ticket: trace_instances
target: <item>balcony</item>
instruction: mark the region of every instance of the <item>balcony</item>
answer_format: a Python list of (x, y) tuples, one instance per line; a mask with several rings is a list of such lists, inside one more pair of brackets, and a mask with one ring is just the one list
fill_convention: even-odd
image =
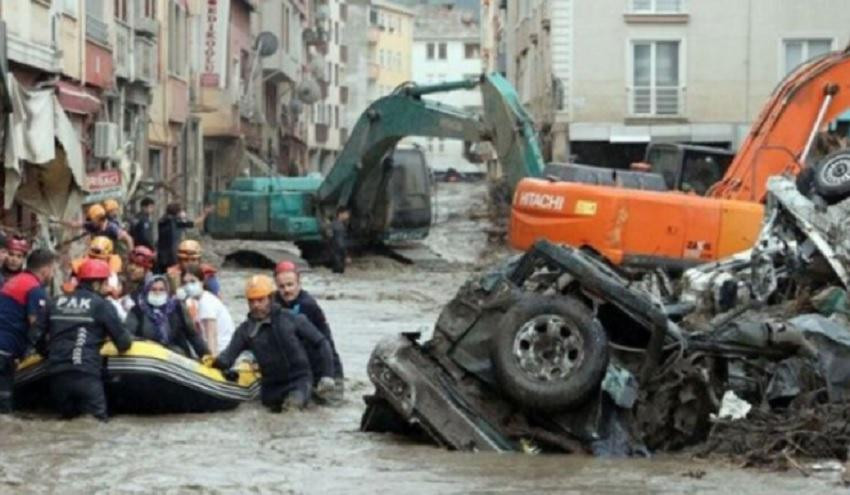
[(87, 39), (107, 47), (109, 47), (109, 25), (102, 20), (87, 13), (86, 18), (86, 35)]
[(368, 80), (377, 80), (380, 75), (381, 68), (379, 64), (371, 61), (368, 65)]
[(379, 40), (381, 33), (381, 29), (376, 26), (371, 26), (368, 28), (367, 37), (368, 43), (371, 45), (377, 44)]
[(316, 123), (315, 126), (315, 139), (317, 143), (327, 143), (329, 135), (329, 126), (326, 124), (320, 124)]
[(115, 22), (116, 35), (115, 48), (114, 52), (115, 68), (115, 72), (117, 77), (126, 79), (130, 77), (131, 69), (131, 33), (129, 27), (121, 23)]
[(134, 60), (134, 79), (142, 82), (149, 86), (153, 86), (157, 80), (156, 63), (156, 43), (152, 40), (140, 37), (136, 37), (135, 41)]
[(140, 35), (145, 35), (153, 37), (157, 37), (159, 30), (159, 23), (156, 19), (145, 17), (137, 17), (134, 23), (134, 28), (136, 32)]
[(673, 118), (680, 117), (684, 114), (685, 88), (677, 86), (634, 86), (629, 88), (629, 114), (634, 117), (669, 117)]

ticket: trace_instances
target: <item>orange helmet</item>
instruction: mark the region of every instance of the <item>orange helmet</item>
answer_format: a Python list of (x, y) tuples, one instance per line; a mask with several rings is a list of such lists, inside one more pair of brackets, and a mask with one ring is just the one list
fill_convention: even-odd
[(195, 240), (183, 240), (178, 246), (178, 250), (177, 255), (179, 260), (196, 260), (200, 259), (202, 252), (201, 244)]
[(87, 212), (87, 216), (89, 220), (94, 221), (99, 221), (106, 217), (106, 211), (102, 205), (98, 204), (94, 204), (88, 208)]
[(269, 276), (263, 275), (256, 275), (249, 278), (245, 287), (245, 294), (247, 299), (257, 299), (269, 296), (277, 290), (274, 281)]
[(110, 213), (118, 212), (120, 208), (119, 203), (114, 199), (106, 199), (102, 204), (104, 209), (107, 214)]
[(113, 251), (113, 242), (108, 237), (102, 236), (98, 236), (93, 238), (90, 242), (88, 250), (88, 257), (92, 258), (105, 260), (109, 258)]

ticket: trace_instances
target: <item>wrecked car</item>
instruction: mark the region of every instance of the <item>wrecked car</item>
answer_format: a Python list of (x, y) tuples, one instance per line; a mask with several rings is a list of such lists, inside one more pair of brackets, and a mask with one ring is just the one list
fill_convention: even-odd
[(850, 238), (845, 224), (850, 215), (850, 200), (839, 200), (849, 192), (822, 188), (823, 180), (841, 181), (842, 168), (833, 164), (820, 170), (812, 185), (782, 177), (770, 178), (765, 222), (755, 247), (734, 257), (686, 271), (670, 294), (644, 279), (628, 278), (590, 252), (540, 241), (526, 254), (506, 261), (467, 282), (440, 315), (429, 341), (410, 333), (386, 338), (375, 347), (367, 369), (375, 388), (362, 419), (362, 430), (424, 435), (439, 444), (453, 449), (479, 451), (587, 451), (599, 454), (636, 455), (658, 450), (676, 450), (705, 441), (724, 414), (721, 409), (728, 397), (747, 402), (762, 411), (779, 411), (844, 401), (850, 391), (850, 323), (846, 289), (850, 283)]

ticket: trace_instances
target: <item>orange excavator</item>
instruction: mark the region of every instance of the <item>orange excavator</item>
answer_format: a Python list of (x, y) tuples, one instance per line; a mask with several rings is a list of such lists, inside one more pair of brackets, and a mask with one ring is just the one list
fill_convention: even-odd
[[(691, 161), (681, 160), (676, 171), (665, 170), (662, 164), (652, 163), (647, 171), (622, 171), (603, 169), (590, 180), (563, 179), (564, 173), (549, 174), (548, 179), (522, 179), (514, 192), (510, 228), (510, 243), (515, 249), (526, 250), (539, 239), (585, 248), (601, 255), (615, 265), (639, 268), (657, 267), (680, 268), (715, 260), (750, 248), (755, 241), (762, 219), (768, 177), (783, 174), (798, 175), (809, 163), (816, 139), (827, 124), (850, 108), (850, 49), (843, 51), (830, 53), (803, 64), (785, 78), (776, 88), (723, 176), (701, 196), (692, 188), (673, 190), (664, 187), (648, 190), (639, 184), (658, 183), (648, 180), (687, 175)], [(845, 183), (850, 193), (850, 161), (846, 157), (815, 173), (826, 184)], [(560, 165), (568, 172), (571, 165)]]

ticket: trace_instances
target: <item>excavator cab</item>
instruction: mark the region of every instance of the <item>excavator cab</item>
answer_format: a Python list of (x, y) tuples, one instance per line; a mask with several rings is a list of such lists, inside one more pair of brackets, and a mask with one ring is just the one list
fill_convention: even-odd
[(661, 175), (668, 190), (673, 190), (693, 193), (703, 197), (713, 185), (721, 180), (729, 167), (734, 157), (734, 152), (720, 148), (672, 143), (652, 143), (646, 148), (645, 161), (649, 166), (650, 172)]
[(388, 184), (388, 192), (386, 196), (389, 204), (387, 210), (389, 227), (385, 233), (384, 240), (388, 242), (396, 241), (421, 239), (426, 236), (432, 220), (431, 197), (431, 183), (430, 172), (423, 152), (418, 147), (397, 147), (392, 155), (392, 169)]

